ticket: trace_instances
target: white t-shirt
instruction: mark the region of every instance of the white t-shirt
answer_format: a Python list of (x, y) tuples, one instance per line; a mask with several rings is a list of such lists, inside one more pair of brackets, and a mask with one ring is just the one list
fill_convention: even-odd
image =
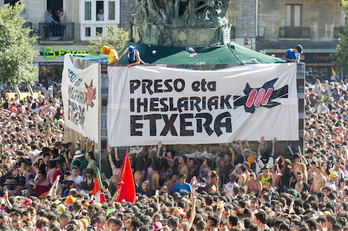
[(83, 180), (83, 177), (79, 175), (78, 175), (76, 179), (75, 180), (71, 174), (69, 177), (69, 180), (73, 181), (77, 184), (80, 185)]
[(226, 194), (232, 196), (233, 194), (233, 188), (236, 186), (240, 186), (236, 183), (232, 183), (230, 182), (226, 184), (225, 184), (224, 188), (226, 189)]

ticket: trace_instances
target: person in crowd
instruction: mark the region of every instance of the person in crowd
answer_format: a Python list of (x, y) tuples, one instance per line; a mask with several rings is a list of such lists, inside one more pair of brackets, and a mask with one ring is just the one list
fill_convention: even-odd
[(179, 183), (176, 183), (174, 186), (174, 193), (180, 193), (181, 196), (184, 190), (185, 191), (186, 191), (190, 193), (192, 192), (192, 188), (190, 184), (186, 183), (186, 179), (187, 177), (184, 173), (180, 173), (178, 177), (179, 181)]
[(87, 152), (86, 155), (86, 159), (88, 162), (86, 169), (87, 168), (92, 169), (95, 174), (97, 171), (98, 164), (97, 163), (94, 156), (93, 152)]
[[(39, 114), (29, 110), (34, 100), (0, 100), (1, 108), (0, 121), (3, 126), (0, 132), (0, 230), (20, 229), (27, 230), (143, 230), (260, 230), (318, 230), (322, 231), (347, 230), (348, 192), (347, 185), (347, 148), (346, 117), (348, 95), (340, 85), (328, 82), (306, 83), (306, 101), (304, 144), (305, 155), (277, 150), (276, 139), (268, 141), (263, 138), (258, 142), (247, 142), (245, 151), (239, 140), (223, 146), (224, 151), (209, 156), (191, 155), (174, 151), (170, 146), (158, 142), (156, 155), (138, 155), (130, 154), (131, 163), (137, 188), (136, 203), (117, 202), (119, 167), (112, 167), (114, 158), (103, 164), (103, 172), (117, 173), (109, 180), (102, 178), (101, 186), (106, 196), (106, 202), (97, 202), (92, 192), (95, 185), (100, 184), (95, 179), (95, 171), (91, 168), (81, 168), (83, 153), (87, 153), (86, 167), (93, 159), (93, 143), (85, 139), (68, 144), (63, 142), (64, 126), (58, 121), (53, 121), (51, 112), (61, 106), (57, 97), (49, 98), (56, 103), (42, 101), (39, 107), (46, 108), (49, 104), (52, 110), (41, 109)], [(276, 176), (269, 171), (279, 165), (279, 189), (273, 186)], [(317, 111), (321, 99), (325, 105), (332, 104), (332, 108), (327, 112)], [(192, 187), (184, 174), (178, 172), (187, 165), (192, 183)], [(229, 173), (229, 183), (221, 181), (223, 175)], [(6, 103), (12, 107), (21, 109), (12, 111), (5, 109)], [(191, 159), (195, 161), (196, 171), (192, 171), (190, 163)], [(332, 100), (322, 100), (324, 90)], [(241, 174), (246, 174), (241, 184), (237, 184)], [(232, 148), (234, 155), (229, 149), (227, 156), (222, 153), (234, 146), (239, 148)], [(113, 150), (110, 146), (107, 157), (112, 157)], [(49, 127), (50, 132), (46, 140), (45, 133)], [(122, 162), (123, 156), (121, 155), (115, 159)], [(268, 142), (272, 142), (272, 147), (267, 147)], [(223, 160), (230, 163), (215, 163)], [(159, 183), (162, 178), (163, 171), (163, 186)], [(256, 160), (247, 158), (254, 155)], [(261, 172), (255, 167), (264, 168)], [(304, 172), (308, 172), (306, 180)], [(95, 163), (89, 166), (99, 166)]]

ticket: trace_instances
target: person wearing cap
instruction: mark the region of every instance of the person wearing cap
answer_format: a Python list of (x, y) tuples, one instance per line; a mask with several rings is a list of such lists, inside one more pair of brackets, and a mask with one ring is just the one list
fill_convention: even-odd
[(334, 172), (331, 172), (329, 176), (329, 180), (326, 182), (325, 186), (327, 186), (334, 190), (337, 190), (337, 185), (338, 187), (337, 182), (338, 176), (337, 172), (333, 171)]
[(335, 180), (337, 181), (336, 184), (337, 185), (338, 185), (338, 181), (339, 179), (343, 179), (345, 176), (344, 172), (343, 172), (341, 168), (340, 170), (341, 162), (341, 161), (337, 159), (338, 160), (334, 160), (334, 165), (329, 171), (330, 173), (335, 172), (337, 173), (337, 177), (339, 177)]
[(117, 63), (121, 60), (119, 59), (118, 58), (118, 53), (113, 49), (108, 46), (103, 46), (101, 50), (101, 54), (102, 53), (107, 55), (108, 63), (108, 64), (112, 64)]
[(139, 56), (139, 51), (133, 46), (129, 46), (121, 55), (117, 63), (122, 60), (123, 57), (127, 55), (128, 59), (128, 67), (134, 66), (135, 65), (139, 65), (141, 63), (140, 54)]
[(74, 162), (78, 160), (81, 164), (81, 168), (84, 169), (87, 167), (88, 163), (87, 159), (85, 158), (85, 154), (80, 151), (81, 150), (76, 150), (75, 153), (74, 157), (73, 155), (73, 160), (71, 161), (70, 168), (73, 168), (74, 166)]
[(286, 60), (288, 62), (292, 62), (299, 63), (300, 61), (300, 57), (302, 53), (303, 55), (303, 49), (302, 45), (298, 45), (293, 49), (288, 49), (283, 56), (282, 59)]

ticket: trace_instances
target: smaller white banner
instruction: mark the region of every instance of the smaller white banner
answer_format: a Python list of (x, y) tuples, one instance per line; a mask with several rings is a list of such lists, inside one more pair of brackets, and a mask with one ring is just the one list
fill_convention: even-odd
[(65, 125), (84, 136), (96, 142), (98, 141), (98, 131), (99, 91), (100, 88), (99, 83), (99, 64), (94, 64), (84, 69), (79, 69), (75, 67), (71, 60), (70, 54), (66, 54), (64, 60), (64, 67), (62, 75), (62, 93), (64, 108)]

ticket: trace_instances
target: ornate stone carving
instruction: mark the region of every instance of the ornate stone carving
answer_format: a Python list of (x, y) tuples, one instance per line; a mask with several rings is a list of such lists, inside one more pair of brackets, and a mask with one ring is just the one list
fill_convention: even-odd
[(228, 9), (229, 4), (229, 0), (136, 0), (137, 2), (134, 15), (133, 16), (133, 25), (138, 30), (140, 41), (136, 42), (150, 42), (155, 45), (173, 45), (173, 38), (167, 37), (167, 29), (173, 30), (175, 28), (182, 30), (209, 29), (213, 29), (216, 31), (216, 35), (210, 43), (219, 44), (223, 43), (223, 37), (222, 33), (225, 28), (229, 26), (225, 15)]

